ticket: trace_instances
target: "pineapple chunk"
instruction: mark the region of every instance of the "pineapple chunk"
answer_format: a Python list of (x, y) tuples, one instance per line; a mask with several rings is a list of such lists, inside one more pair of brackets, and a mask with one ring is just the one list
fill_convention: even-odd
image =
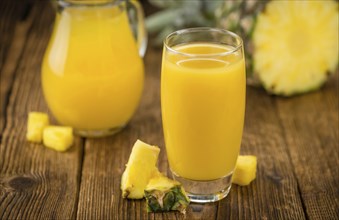
[(329, 71), (334, 73), (338, 63), (338, 3), (332, 0), (324, 1), (294, 1), (271, 1), (267, 4), (264, 12), (259, 14), (253, 34), (254, 54), (254, 69), (266, 90), (272, 93), (286, 96), (318, 89), (327, 80)]
[(47, 114), (39, 112), (30, 112), (28, 116), (27, 129), (26, 138), (27, 140), (32, 142), (41, 143), (42, 140), (43, 128), (49, 125), (49, 118)]
[(59, 151), (64, 151), (68, 149), (73, 143), (73, 131), (72, 127), (60, 126), (47, 126), (43, 131), (43, 142), (45, 146), (53, 149)]
[(168, 178), (159, 172), (154, 172), (155, 176), (149, 180), (149, 182), (146, 187), (145, 191), (145, 195), (147, 203), (147, 212), (162, 212), (176, 210), (185, 213), (186, 208), (190, 201), (180, 183), (174, 180)]
[(143, 198), (145, 188), (155, 169), (158, 157), (160, 150), (158, 147), (149, 145), (139, 140), (137, 140), (133, 147), (133, 148), (121, 180), (121, 186), (122, 194), (123, 198), (139, 199)]
[(255, 156), (247, 155), (242, 156), (240, 155), (237, 160), (235, 171), (234, 171), (232, 179), (232, 183), (234, 183), (242, 186), (247, 185), (256, 178), (256, 173), (257, 159)]

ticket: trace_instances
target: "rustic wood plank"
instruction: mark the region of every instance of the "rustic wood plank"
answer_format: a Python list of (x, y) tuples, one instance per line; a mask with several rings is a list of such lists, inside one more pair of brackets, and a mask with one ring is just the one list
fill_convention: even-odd
[(338, 153), (339, 147), (338, 143), (339, 137), (339, 106), (338, 92), (339, 86), (339, 75), (337, 72), (320, 91), (288, 99), (277, 99), (277, 107), (281, 123), (284, 129), (287, 146), (298, 182), (303, 202), (306, 208), (307, 217), (310, 219), (339, 219), (339, 169), (338, 171), (339, 157)]
[(17, 5), (14, 1), (3, 0), (0, 4), (0, 73), (0, 137), (2, 136), (2, 132), (4, 128), (6, 116), (5, 118), (6, 109), (9, 99), (9, 95), (13, 82), (15, 70), (20, 59), (24, 46), (24, 44), (27, 38), (27, 33), (32, 23), (32, 16), (27, 16), (29, 13), (32, 5), (25, 1)]
[[(6, 121), (6, 125), (0, 145), (0, 219), (64, 219), (75, 218), (76, 214), (82, 156), (83, 148), (81, 139), (77, 137), (73, 147), (68, 151), (64, 153), (60, 153), (46, 148), (39, 144), (30, 143), (25, 140), (26, 126), (26, 120), (28, 112), (33, 110), (47, 112), (47, 108), (42, 95), (40, 79), (40, 71), (41, 61), (48, 41), (50, 36), (54, 13), (47, 1), (40, 1), (34, 5), (33, 12), (28, 16), (33, 16), (33, 24), (29, 31), (22, 56), (15, 71), (15, 78), (7, 109)], [(20, 37), (14, 40), (20, 40)]]
[(286, 151), (286, 143), (283, 137), (284, 132), (280, 125), (274, 102), (275, 98), (266, 94), (263, 90), (257, 88), (247, 87), (247, 97), (245, 126), (241, 150), (241, 154), (249, 154), (256, 155), (258, 159), (257, 174), (256, 180), (249, 185), (244, 187), (233, 185), (229, 197), (220, 202), (218, 212), (218, 219), (305, 219), (304, 213), (296, 179), (293, 171), (293, 167)]

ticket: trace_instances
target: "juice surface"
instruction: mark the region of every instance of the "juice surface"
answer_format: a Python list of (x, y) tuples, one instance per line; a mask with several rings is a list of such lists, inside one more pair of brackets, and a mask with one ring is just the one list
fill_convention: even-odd
[(217, 44), (201, 43), (193, 43), (174, 47), (176, 51), (193, 54), (209, 54), (204, 58), (184, 56), (177, 53), (168, 52), (163, 55), (161, 86), (161, 102), (164, 133), (168, 159), (172, 171), (182, 177), (193, 180), (213, 180), (226, 176), (233, 171), (239, 152), (243, 129), (245, 105), (245, 65), (243, 57), (239, 52), (226, 56), (219, 56), (215, 54), (229, 51), (233, 48)]
[(57, 15), (53, 33), (43, 61), (42, 70), (42, 82), (44, 94), (49, 107), (56, 118), (61, 124), (69, 125), (77, 129), (105, 129), (123, 126), (130, 119), (138, 104), (142, 92), (144, 76), (142, 60), (139, 55), (137, 46), (130, 29), (126, 12), (117, 7), (89, 7), (87, 8), (67, 8)]

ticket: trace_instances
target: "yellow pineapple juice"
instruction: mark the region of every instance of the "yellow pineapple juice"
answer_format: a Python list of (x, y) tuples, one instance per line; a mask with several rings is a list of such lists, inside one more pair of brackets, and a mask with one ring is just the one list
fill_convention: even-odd
[(189, 43), (172, 47), (177, 52), (169, 51), (163, 54), (161, 86), (161, 97), (163, 125), (167, 154), (171, 170), (178, 176), (193, 180), (215, 180), (231, 174), (235, 166), (240, 147), (244, 121), (245, 99), (245, 63), (241, 52), (220, 56), (235, 48), (215, 43)]
[(61, 124), (68, 125), (78, 129), (106, 129), (123, 126), (130, 119), (138, 104), (142, 92), (144, 76), (142, 60), (139, 55), (137, 46), (130, 29), (126, 12), (121, 10), (117, 7), (89, 7), (85, 8), (67, 8), (57, 14), (55, 28), (44, 58), (42, 68), (42, 82), (44, 94), (49, 107), (56, 118)]

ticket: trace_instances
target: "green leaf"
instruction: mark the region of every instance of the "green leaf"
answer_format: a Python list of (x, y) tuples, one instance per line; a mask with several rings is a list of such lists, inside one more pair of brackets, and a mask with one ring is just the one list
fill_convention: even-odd
[(176, 18), (181, 16), (182, 12), (182, 9), (168, 9), (156, 13), (147, 17), (145, 22), (147, 30), (151, 33), (158, 32), (165, 27), (171, 24)]

